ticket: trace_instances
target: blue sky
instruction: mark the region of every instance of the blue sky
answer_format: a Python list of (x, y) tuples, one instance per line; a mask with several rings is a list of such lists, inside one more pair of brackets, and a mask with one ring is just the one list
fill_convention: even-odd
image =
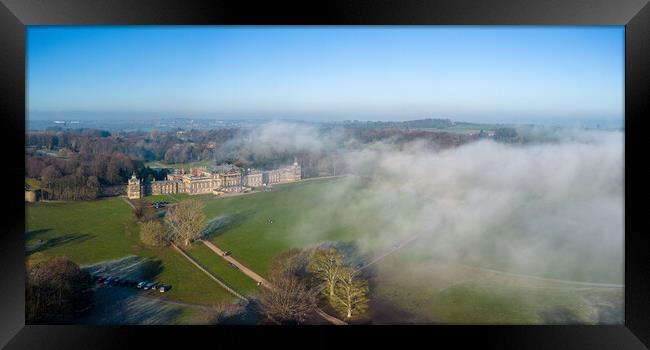
[(27, 85), (29, 118), (37, 119), (70, 115), (107, 118), (139, 117), (284, 118), (324, 120), (402, 120), (424, 118), (446, 118), (476, 121), (508, 121), (514, 118), (529, 119), (597, 118), (622, 119), (624, 103), (624, 27), (489, 27), (485, 26), (353, 27), (163, 27), (157, 26), (127, 27), (64, 27), (30, 26), (27, 31)]

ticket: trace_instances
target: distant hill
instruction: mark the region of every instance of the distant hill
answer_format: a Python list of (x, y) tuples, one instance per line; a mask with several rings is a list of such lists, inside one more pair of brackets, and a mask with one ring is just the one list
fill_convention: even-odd
[(428, 119), (423, 119), (397, 122), (391, 121), (387, 122), (379, 121), (349, 121), (344, 123), (348, 127), (360, 127), (383, 128), (401, 128), (424, 129), (432, 128), (433, 129), (442, 129), (451, 127), (455, 124), (449, 119), (438, 119), (426, 118)]
[(449, 119), (433, 119), (429, 118), (427, 119), (415, 120), (402, 122), (401, 124), (409, 128), (445, 128), (453, 126), (455, 124)]

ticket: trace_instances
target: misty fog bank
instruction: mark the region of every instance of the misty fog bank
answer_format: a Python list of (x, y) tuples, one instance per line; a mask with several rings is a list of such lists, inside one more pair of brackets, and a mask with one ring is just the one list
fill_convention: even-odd
[[(344, 158), (348, 173), (365, 176), (366, 180), (361, 189), (358, 181), (343, 182), (336, 189), (323, 194), (319, 211), (331, 212), (333, 207), (344, 207), (344, 213), (331, 218), (363, 234), (358, 242), (361, 252), (391, 245), (414, 235), (421, 235), (414, 245), (419, 259), (449, 260), (508, 271), (551, 277), (596, 282), (623, 283), (623, 132), (563, 132), (550, 143), (522, 144), (502, 144), (489, 140), (482, 140), (454, 148), (436, 151), (419, 141), (398, 148), (391, 144), (378, 142), (359, 150), (345, 153)], [(296, 234), (321, 234), (333, 228), (323, 223), (312, 224), (307, 216), (297, 228)], [(310, 141), (312, 147), (329, 141)]]

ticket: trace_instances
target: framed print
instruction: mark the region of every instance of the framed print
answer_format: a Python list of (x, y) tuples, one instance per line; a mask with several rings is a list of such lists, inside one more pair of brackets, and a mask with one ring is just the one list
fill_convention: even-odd
[(273, 3), (197, 2), (9, 1), (2, 0), (2, 109), (10, 146), (5, 154), (11, 169), (24, 168), (23, 180), (7, 171), (8, 221), (2, 243), (2, 344), (11, 349), (80, 347), (165, 346), (199, 340), (224, 346), (246, 343), (319, 342), (336, 343), (353, 336), (367, 342), (439, 340), (457, 346), (508, 348), (646, 348), (650, 341), (649, 261), (644, 226), (643, 138), (647, 120), (650, 8), (646, 1), (490, 2), (375, 2)]

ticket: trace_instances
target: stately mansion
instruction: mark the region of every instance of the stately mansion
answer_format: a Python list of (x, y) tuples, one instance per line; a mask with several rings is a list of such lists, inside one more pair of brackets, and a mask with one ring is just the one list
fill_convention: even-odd
[(219, 194), (227, 192), (243, 192), (252, 188), (296, 181), (301, 179), (301, 166), (295, 161), (292, 165), (269, 171), (263, 171), (239, 168), (234, 166), (226, 165), (211, 167), (202, 167), (192, 168), (187, 172), (183, 169), (176, 169), (172, 174), (168, 174), (166, 181), (142, 181), (134, 175), (128, 180), (127, 193), (129, 198), (134, 199), (150, 195), (186, 193), (191, 195), (208, 193)]

